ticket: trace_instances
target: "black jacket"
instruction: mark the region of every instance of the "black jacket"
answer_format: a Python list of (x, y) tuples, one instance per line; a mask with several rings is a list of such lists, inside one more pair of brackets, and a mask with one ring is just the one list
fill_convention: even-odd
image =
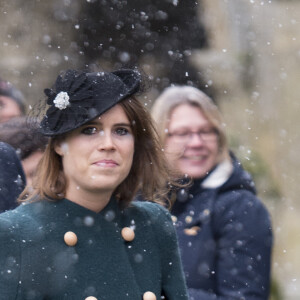
[[(172, 209), (178, 236), (184, 270), (185, 272), (191, 300), (227, 300), (231, 299), (256, 300), (268, 299), (270, 278), (270, 265), (272, 241), (271, 222), (268, 212), (260, 200), (256, 197), (254, 184), (249, 174), (243, 170), (239, 162), (234, 158), (231, 164), (229, 160), (224, 168), (224, 163), (218, 166), (203, 181), (195, 181), (190, 189), (179, 191), (176, 201)], [(232, 169), (229, 173), (228, 166)]]
[(9, 145), (0, 141), (0, 212), (14, 208), (17, 206), (16, 200), (24, 188), (26, 183), (25, 177), (21, 163), (17, 156), (15, 150)]

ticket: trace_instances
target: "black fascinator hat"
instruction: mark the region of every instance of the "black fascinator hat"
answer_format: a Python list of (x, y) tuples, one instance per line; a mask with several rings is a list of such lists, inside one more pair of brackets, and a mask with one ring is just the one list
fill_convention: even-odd
[(91, 73), (85, 72), (79, 72), (75, 70), (69, 70), (63, 75), (58, 76), (53, 89), (45, 89), (44, 92), (47, 97), (47, 104), (49, 107), (41, 122), (41, 132), (47, 136), (55, 136), (63, 134), (73, 130), (99, 116), (121, 101), (139, 91), (141, 79), (139, 71), (128, 69), (122, 69), (114, 72), (95, 72)]

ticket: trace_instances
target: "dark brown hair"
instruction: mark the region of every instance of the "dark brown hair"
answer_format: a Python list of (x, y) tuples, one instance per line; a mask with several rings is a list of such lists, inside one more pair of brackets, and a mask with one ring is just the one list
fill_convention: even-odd
[(9, 144), (17, 151), (18, 157), (22, 160), (28, 157), (32, 154), (37, 151), (44, 151), (48, 142), (48, 138), (40, 133), (38, 127), (38, 123), (32, 119), (23, 116), (21, 117), (16, 117), (5, 122), (0, 124), (0, 140)]

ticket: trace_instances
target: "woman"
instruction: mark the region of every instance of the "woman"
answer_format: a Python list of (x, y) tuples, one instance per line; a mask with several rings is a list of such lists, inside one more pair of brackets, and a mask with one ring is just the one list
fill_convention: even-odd
[(26, 103), (23, 95), (20, 90), (19, 90), (9, 82), (0, 78), (0, 123), (2, 123), (16, 117), (25, 115), (26, 109)]
[[(159, 178), (166, 174), (160, 148), (154, 133), (150, 117), (133, 95), (139, 91), (140, 77), (136, 71), (128, 70), (120, 70), (115, 72), (81, 73), (70, 70), (63, 76), (59, 76), (53, 89), (46, 89), (48, 109), (41, 123), (41, 131), (51, 138), (38, 167), (36, 180), (33, 194), (25, 190), (22, 196), (27, 195), (26, 203), (11, 212), (2, 214), (0, 218), (0, 281), (1, 299), (84, 299), (88, 300), (107, 299), (153, 300), (165, 297), (170, 300), (188, 299), (177, 245), (176, 234), (169, 214), (161, 205), (154, 203), (135, 203), (131, 201), (140, 186), (145, 197), (154, 200), (166, 192), (161, 187)], [(151, 176), (155, 172), (157, 176)]]
[(242, 169), (241, 165), (228, 149), (222, 121), (218, 110), (210, 98), (198, 89), (187, 86), (174, 86), (166, 89), (156, 101), (152, 108), (152, 114), (156, 122), (166, 156), (170, 166), (184, 177), (189, 177), (194, 181), (189, 188), (180, 190), (175, 197), (175, 202), (172, 208), (172, 212), (177, 231), (184, 269), (186, 276), (190, 297), (195, 300), (224, 299), (268, 299), (270, 276), (270, 262), (272, 239), (270, 218), (266, 209), (261, 202), (255, 195), (254, 184), (249, 175)]
[(26, 180), (22, 166), (22, 165), (14, 149), (9, 145), (3, 142), (0, 142), (0, 212), (15, 208), (17, 205), (17, 199), (20, 194), (24, 188), (26, 184)]
[(23, 168), (26, 178), (27, 185), (31, 186), (36, 170), (38, 164), (42, 156), (47, 144), (48, 140), (46, 136), (39, 132), (38, 122), (32, 120), (29, 122), (28, 118), (24, 116), (20, 117), (16, 117), (11, 119), (6, 122), (0, 124), (0, 140), (11, 145), (15, 149), (22, 164)]

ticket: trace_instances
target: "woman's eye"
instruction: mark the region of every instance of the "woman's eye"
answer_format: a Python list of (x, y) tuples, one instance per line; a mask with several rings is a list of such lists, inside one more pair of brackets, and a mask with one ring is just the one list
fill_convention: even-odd
[(178, 132), (177, 135), (183, 137), (190, 135), (189, 134), (189, 132), (185, 131), (181, 132)]
[(87, 127), (83, 129), (82, 130), (81, 132), (86, 135), (92, 135), (96, 133), (97, 132), (97, 128), (93, 127)]
[(129, 130), (126, 128), (117, 128), (115, 131), (116, 134), (120, 136), (126, 135), (129, 134)]

